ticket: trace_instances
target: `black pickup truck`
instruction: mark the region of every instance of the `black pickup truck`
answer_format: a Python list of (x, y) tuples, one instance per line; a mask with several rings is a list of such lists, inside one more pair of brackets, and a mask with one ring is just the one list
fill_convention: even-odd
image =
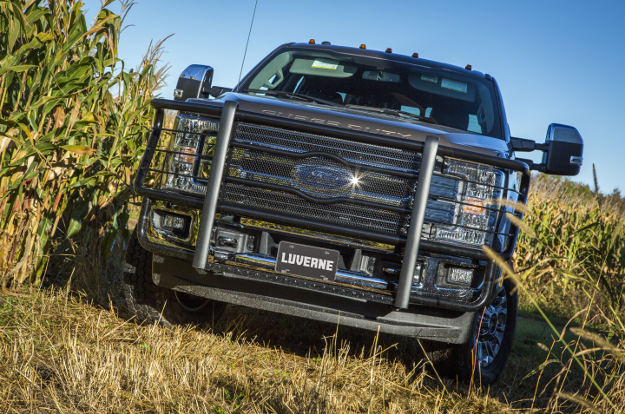
[[(483, 385), (495, 381), (504, 367), (513, 342), (518, 302), (514, 286), (482, 249), (487, 245), (507, 261), (512, 256), (519, 230), (506, 214), (523, 217), (516, 205), (527, 201), (532, 170), (561, 175), (577, 175), (582, 162), (583, 140), (575, 128), (551, 123), (544, 144), (511, 136), (500, 91), (493, 76), (464, 68), (384, 51), (311, 42), (283, 44), (266, 57), (232, 89), (211, 86), (213, 68), (194, 64), (180, 76), (173, 100), (153, 99), (156, 116), (134, 186), (143, 199), (141, 216), (127, 251), (123, 282), (125, 312), (140, 320), (165, 324), (214, 322), (228, 303), (319, 320), (449, 344), (446, 360), (453, 374), (466, 378), (479, 371)], [(541, 164), (515, 157), (515, 152), (543, 150)], [(165, 110), (176, 110), (173, 125), (165, 124)]]

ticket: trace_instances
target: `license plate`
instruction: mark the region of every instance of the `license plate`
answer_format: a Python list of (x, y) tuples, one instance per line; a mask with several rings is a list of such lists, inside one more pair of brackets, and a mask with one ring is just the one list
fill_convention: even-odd
[(339, 252), (334, 250), (303, 245), (282, 241), (279, 245), (275, 271), (282, 273), (289, 274), (318, 279), (334, 281), (336, 275), (339, 258)]

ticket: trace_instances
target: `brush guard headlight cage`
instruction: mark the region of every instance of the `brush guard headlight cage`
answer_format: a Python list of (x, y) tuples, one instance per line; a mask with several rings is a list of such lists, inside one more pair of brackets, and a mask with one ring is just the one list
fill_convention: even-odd
[[(504, 260), (509, 260), (513, 254), (519, 229), (504, 216), (507, 212), (522, 219), (522, 211), (515, 206), (527, 202), (531, 172), (526, 163), (438, 145), (438, 136), (429, 136), (424, 143), (284, 119), (239, 110), (232, 101), (227, 115), (221, 105), (208, 102), (178, 102), (155, 98), (151, 104), (156, 110), (154, 125), (135, 180), (135, 189), (141, 196), (212, 212), (212, 220), (201, 220), (193, 266), (203, 268), (209, 248), (207, 230), (211, 232), (215, 213), (228, 213), (313, 230), (361, 238), (393, 245), (404, 245), (404, 267), (415, 267), (419, 250), (439, 254), (491, 261), (482, 249), (484, 245), (493, 247)], [(411, 223), (395, 234), (391, 234), (320, 222), (237, 206), (223, 204), (219, 198), (223, 183), (243, 184), (306, 196), (279, 183), (261, 182), (228, 173), (233, 149), (251, 149), (244, 143), (231, 138), (240, 122), (274, 128), (281, 128), (299, 132), (412, 151), (419, 157), (420, 167), (418, 171), (400, 172), (396, 169), (337, 160), (359, 170), (414, 178), (417, 184), (410, 205), (403, 208), (369, 201), (340, 198), (341, 203), (350, 203), (405, 213)], [(396, 308), (407, 308), (408, 303), (421, 303), (428, 298), (416, 299), (410, 295), (413, 270), (403, 272), (397, 290)], [(441, 222), (427, 217), (426, 204), (442, 200), (453, 205), (453, 221)], [(478, 309), (485, 304), (491, 295), (495, 272), (488, 272), (478, 298), (461, 306), (465, 310)], [(437, 177), (458, 181), (456, 192), (448, 197), (444, 193), (445, 189), (429, 190), (440, 183)], [(180, 111), (172, 127), (163, 126), (165, 109)], [(270, 156), (282, 155), (280, 150), (268, 147), (252, 147), (253, 151), (261, 151)], [(213, 160), (214, 153), (221, 148), (222, 160)], [(318, 156), (336, 159), (334, 154), (314, 153)], [(419, 182), (427, 183), (427, 188), (419, 190)], [(211, 171), (215, 161), (220, 168)]]

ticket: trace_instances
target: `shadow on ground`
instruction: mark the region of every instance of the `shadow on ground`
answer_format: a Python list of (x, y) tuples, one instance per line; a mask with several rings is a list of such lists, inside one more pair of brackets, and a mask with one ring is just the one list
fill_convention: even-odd
[[(407, 372), (426, 370), (431, 377), (430, 386), (444, 390), (469, 393), (469, 386), (452, 378), (439, 378), (431, 367), (422, 349), (421, 344), (428, 350), (437, 345), (432, 343), (420, 343), (417, 339), (382, 333), (317, 321), (239, 306), (229, 305), (220, 320), (211, 329), (217, 335), (231, 335), (233, 339), (252, 341), (271, 349), (279, 349), (287, 353), (309, 358), (322, 358), (325, 350), (333, 344), (332, 337), (336, 335), (336, 346), (345, 349), (346, 345), (352, 358), (366, 358), (370, 356), (374, 346), (384, 351), (381, 357), (389, 363), (399, 362)], [(544, 323), (522, 318), (518, 321), (517, 335), (513, 349), (506, 368), (499, 381), (491, 387), (481, 387), (479, 383), (474, 385), (478, 392), (496, 399), (517, 409), (527, 409), (531, 407), (538, 408), (548, 403), (552, 393), (544, 387), (555, 374), (555, 367), (547, 367), (537, 388), (538, 374), (533, 372), (545, 359), (546, 353), (537, 346), (538, 342), (550, 344), (553, 336)]]

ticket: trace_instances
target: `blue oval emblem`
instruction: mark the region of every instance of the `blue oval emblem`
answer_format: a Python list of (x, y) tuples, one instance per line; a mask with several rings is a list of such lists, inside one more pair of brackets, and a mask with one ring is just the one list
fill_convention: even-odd
[(312, 159), (304, 163), (295, 166), (293, 172), (296, 189), (297, 188), (316, 197), (336, 197), (348, 195), (353, 189), (353, 175), (349, 170), (339, 163), (325, 159)]

